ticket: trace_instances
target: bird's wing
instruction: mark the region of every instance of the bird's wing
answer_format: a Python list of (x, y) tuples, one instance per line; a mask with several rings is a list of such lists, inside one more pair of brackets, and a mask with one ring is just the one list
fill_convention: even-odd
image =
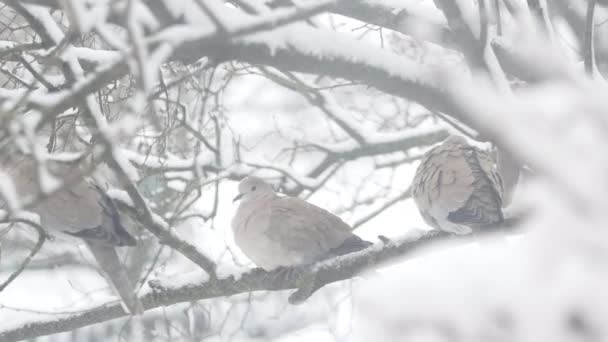
[(471, 146), (462, 146), (462, 153), (463, 159), (468, 166), (469, 172), (473, 178), (472, 189), (471, 193), (466, 202), (463, 206), (451, 212), (448, 216), (448, 220), (455, 223), (469, 225), (483, 225), (499, 223), (503, 220), (502, 211), (502, 201), (501, 197), (502, 183), (498, 174), (495, 170), (490, 156), (485, 152)]
[[(117, 210), (110, 198), (98, 187), (84, 179), (74, 166), (64, 166), (54, 165), (50, 171), (57, 180), (64, 182), (65, 186), (38, 201), (29, 209), (36, 213), (40, 216), (41, 224), (44, 228), (64, 232), (82, 238), (87, 245), (115, 291), (121, 299), (130, 314), (139, 314), (143, 312), (143, 307), (134, 293), (132, 284), (129, 279), (124, 267), (120, 262), (114, 246), (119, 245), (132, 245), (136, 242), (126, 231), (120, 222)], [(40, 195), (40, 184), (36, 162), (30, 158), (25, 158), (7, 166), (2, 165), (9, 173), (14, 182), (15, 187), (20, 197), (32, 196), (36, 197)]]
[(103, 189), (96, 185), (89, 184), (89, 188), (85, 191), (89, 192), (93, 189), (97, 194), (97, 204), (101, 211), (101, 224), (93, 228), (91, 228), (68, 232), (70, 234), (84, 239), (96, 241), (98, 243), (114, 246), (132, 246), (136, 245), (136, 241), (122, 225), (118, 210), (111, 198), (107, 195)]
[(479, 164), (488, 178), (491, 182), (500, 198), (503, 207), (505, 203), (506, 190), (502, 175), (499, 171), (498, 166), (497, 160), (490, 152), (475, 148), (476, 153)]
[[(59, 231), (102, 244), (114, 246), (135, 245), (135, 240), (121, 225), (118, 212), (113, 202), (101, 189), (88, 180), (83, 178), (77, 166), (67, 165), (54, 165), (49, 170), (52, 176), (65, 184), (62, 188), (39, 200), (29, 210), (39, 214), (42, 226), (50, 230)], [(9, 171), (20, 197), (40, 195), (40, 181), (38, 176), (37, 163), (29, 157), (24, 159), (12, 165)]]
[(269, 238), (274, 239), (286, 249), (299, 252), (309, 261), (315, 260), (324, 256), (333, 249), (338, 247), (354, 236), (350, 227), (338, 217), (325, 210), (298, 198), (276, 196), (270, 203), (270, 213), (269, 228), (266, 232)]

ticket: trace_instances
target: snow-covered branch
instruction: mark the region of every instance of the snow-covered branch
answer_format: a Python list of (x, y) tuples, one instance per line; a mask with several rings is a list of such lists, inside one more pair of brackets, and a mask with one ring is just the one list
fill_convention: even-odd
[[(152, 281), (150, 291), (140, 297), (147, 310), (183, 302), (230, 296), (255, 291), (278, 291), (292, 289), (307, 289), (311, 280), (315, 282), (315, 289), (339, 281), (350, 279), (364, 272), (382, 267), (391, 262), (396, 262), (422, 248), (441, 241), (452, 241), (471, 242), (471, 236), (457, 237), (438, 231), (416, 231), (398, 240), (378, 243), (360, 252), (338, 257), (309, 266), (291, 269), (288, 273), (284, 270), (267, 272), (256, 268), (243, 273), (210, 279), (203, 276), (193, 279), (189, 277), (167, 281)], [(89, 310), (74, 314), (58, 315), (48, 319), (35, 319), (0, 332), (0, 341), (12, 342), (71, 330), (120, 317), (125, 315), (120, 305), (116, 303), (93, 308)], [(299, 300), (304, 300), (313, 293), (296, 292), (291, 297), (302, 296)], [(491, 234), (493, 230), (485, 230), (483, 234)]]

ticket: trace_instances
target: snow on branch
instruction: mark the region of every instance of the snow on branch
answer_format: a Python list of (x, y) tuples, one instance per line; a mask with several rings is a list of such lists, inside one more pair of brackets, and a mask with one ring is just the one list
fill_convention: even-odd
[[(151, 289), (140, 298), (146, 310), (180, 303), (234, 295), (256, 291), (278, 291), (292, 289), (299, 289), (290, 296), (292, 301), (303, 301), (324, 285), (352, 278), (366, 271), (380, 268), (391, 262), (395, 262), (423, 248), (439, 242), (452, 241), (464, 243), (472, 241), (470, 236), (455, 236), (439, 231), (416, 231), (397, 240), (377, 243), (362, 251), (338, 257), (307, 266), (290, 269), (289, 273), (284, 270), (267, 272), (257, 268), (242, 274), (212, 278), (205, 282), (182, 282), (178, 279), (169, 282), (151, 281), (150, 285)], [(11, 342), (68, 331), (101, 322), (125, 316), (119, 302), (100, 306), (75, 314), (55, 315), (51, 318), (45, 318), (19, 323), (13, 327), (0, 332), (0, 341)], [(486, 229), (480, 234), (491, 234), (504, 227), (493, 227), (496, 229)]]
[[(452, 115), (460, 119), (451, 109), (451, 104), (445, 101), (443, 91), (434, 76), (438, 71), (428, 66), (406, 60), (400, 56), (332, 31), (314, 28), (293, 22), (327, 9), (333, 3), (329, 1), (320, 5), (302, 9), (281, 10), (279, 14), (270, 15), (267, 20), (255, 19), (234, 29), (228, 34), (211, 32), (207, 34), (201, 34), (201, 27), (175, 24), (161, 29), (157, 35), (147, 39), (147, 43), (170, 42), (176, 52), (169, 60), (179, 60), (194, 61), (206, 56), (219, 61), (236, 60), (253, 64), (269, 65), (275, 68), (335, 77), (363, 83), (390, 94), (417, 102), (427, 108)], [(27, 97), (25, 104), (44, 113), (45, 118), (39, 125), (45, 124), (51, 118), (72, 106), (85, 96), (128, 73), (127, 56), (103, 58), (112, 62), (98, 66), (95, 70), (73, 84), (69, 90), (62, 90), (46, 96), (45, 104)], [(236, 13), (225, 9), (216, 13), (219, 18), (233, 17)], [(76, 56), (85, 52), (74, 50)], [(184, 30), (195, 33), (187, 35)], [(173, 39), (179, 34), (180, 40)], [(269, 32), (259, 32), (273, 29)]]
[[(134, 213), (138, 221), (149, 231), (158, 238), (159, 242), (170, 247), (174, 250), (180, 253), (198, 266), (213, 278), (215, 275), (216, 264), (212, 259), (194, 245), (179, 236), (164, 219), (153, 213), (148, 208), (147, 213), (138, 210), (131, 199), (134, 189), (133, 187), (130, 194), (120, 191), (112, 191), (108, 193), (116, 202), (120, 204), (122, 208)], [(144, 198), (139, 195), (142, 201)]]

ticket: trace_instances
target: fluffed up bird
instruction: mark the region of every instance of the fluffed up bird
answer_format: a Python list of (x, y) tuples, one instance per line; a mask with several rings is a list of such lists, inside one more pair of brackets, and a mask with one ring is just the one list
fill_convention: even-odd
[(503, 221), (503, 183), (494, 161), (490, 153), (468, 144), (463, 137), (451, 135), (444, 142), (428, 151), (423, 157), (412, 182), (413, 196), (420, 212), (426, 223), (437, 229), (456, 234), (464, 234), (471, 233), (473, 229), (480, 227), (499, 224)]
[[(52, 192), (47, 196), (43, 196), (26, 209), (39, 215), (41, 226), (46, 229), (62, 232), (82, 239), (87, 245), (114, 291), (120, 298), (124, 308), (129, 313), (135, 315), (143, 313), (143, 307), (134, 291), (134, 287), (114, 247), (119, 246), (132, 246), (136, 244), (135, 238), (129, 234), (123, 226), (116, 206), (107, 194), (92, 179), (84, 179), (78, 166), (61, 163), (49, 162), (47, 166), (52, 178), (63, 183), (59, 190)], [(39, 197), (41, 186), (40, 180), (48, 177), (40, 177), (40, 170), (38, 162), (28, 156), (17, 158), (11, 158), (3, 163), (2, 168), (12, 179), (19, 198), (23, 199), (32, 196)]]
[(234, 200), (241, 201), (231, 224), (237, 246), (258, 266), (268, 271), (279, 268), (296, 266), (308, 264), (334, 256), (346, 254), (364, 249), (372, 244), (352, 233), (351, 227), (334, 214), (298, 198), (278, 195), (269, 184), (257, 177), (249, 176), (241, 181), (238, 188), (239, 193)]

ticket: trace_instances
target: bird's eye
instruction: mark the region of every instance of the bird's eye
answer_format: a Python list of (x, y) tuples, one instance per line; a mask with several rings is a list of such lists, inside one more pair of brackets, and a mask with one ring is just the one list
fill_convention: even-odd
[(257, 187), (256, 186), (252, 186), (251, 189), (251, 191), (255, 191)]

